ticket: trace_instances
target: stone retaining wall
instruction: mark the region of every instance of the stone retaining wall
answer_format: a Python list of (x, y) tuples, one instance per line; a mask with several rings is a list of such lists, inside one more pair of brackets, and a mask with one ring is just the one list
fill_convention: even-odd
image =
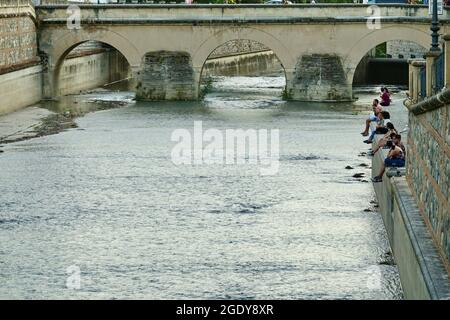
[[(448, 270), (450, 270), (450, 244), (449, 240), (450, 224), (450, 207), (449, 203), (450, 171), (450, 88), (441, 94), (442, 99), (435, 99), (437, 104), (433, 106), (433, 99), (427, 100), (411, 108), (409, 115), (409, 134), (408, 138), (409, 154), (407, 161), (407, 172), (408, 182), (421, 211), (423, 217), (444, 261)], [(427, 111), (427, 104), (431, 107)], [(442, 100), (440, 105), (437, 100)]]
[(41, 77), (42, 68), (40, 64), (35, 66), (7, 73), (0, 74), (0, 115), (12, 112), (22, 108), (36, 103), (40, 101), (42, 96)]
[[(390, 178), (385, 175), (382, 182), (374, 183), (374, 188), (395, 261), (398, 266), (403, 291), (406, 299), (450, 299), (450, 279), (446, 267), (422, 214), (422, 207), (418, 203), (411, 190), (410, 186), (405, 177), (394, 177)], [(372, 163), (372, 176), (377, 175), (387, 154), (387, 150), (380, 150), (374, 157)], [(408, 167), (410, 167), (414, 157), (411, 153), (410, 146), (407, 150)], [(376, 135), (375, 144), (379, 140), (380, 136)], [(426, 204), (432, 206), (431, 201)]]
[(0, 73), (8, 72), (21, 66), (25, 66), (30, 63), (38, 61), (37, 52), (36, 27), (34, 23), (30, 17), (26, 16), (21, 16), (17, 17), (11, 16), (0, 18)]
[(0, 4), (0, 110), (0, 114), (5, 114), (35, 103), (41, 100), (41, 71), (40, 60), (37, 55), (37, 44), (36, 27), (33, 20), (34, 10), (29, 5), (28, 1), (23, 0), (8, 1), (2, 0)]
[(387, 42), (386, 49), (386, 53), (394, 58), (410, 59), (411, 58), (420, 58), (424, 57), (427, 52), (427, 49), (414, 42), (401, 40), (392, 40)]

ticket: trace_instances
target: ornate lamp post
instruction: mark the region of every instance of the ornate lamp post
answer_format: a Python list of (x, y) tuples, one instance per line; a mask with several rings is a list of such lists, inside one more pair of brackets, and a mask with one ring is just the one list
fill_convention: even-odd
[(440, 30), (438, 18), (438, 0), (432, 0), (432, 21), (430, 29), (432, 32), (431, 36), (432, 38), (432, 42), (430, 50), (431, 52), (435, 52), (440, 51), (439, 44), (439, 35), (438, 31)]

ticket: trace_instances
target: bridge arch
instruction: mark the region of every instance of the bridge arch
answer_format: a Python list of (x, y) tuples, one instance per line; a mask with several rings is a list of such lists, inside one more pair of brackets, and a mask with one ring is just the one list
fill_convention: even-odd
[(399, 40), (410, 41), (418, 44), (425, 48), (427, 48), (430, 44), (430, 38), (429, 33), (412, 26), (405, 27), (401, 26), (382, 26), (382, 29), (374, 30), (355, 42), (353, 46), (349, 50), (344, 59), (344, 64), (346, 67), (348, 72), (347, 77), (349, 84), (352, 84), (355, 72), (358, 65), (367, 53), (372, 49), (380, 44), (390, 41)]
[(284, 70), (284, 74), (286, 79), (285, 91), (288, 92), (292, 84), (292, 80), (296, 62), (296, 60), (291, 51), (287, 48), (283, 42), (279, 40), (276, 36), (255, 27), (246, 26), (246, 27), (236, 26), (238, 27), (226, 28), (214, 33), (199, 45), (197, 49), (193, 51), (192, 58), (192, 63), (195, 74), (195, 80), (198, 93), (200, 89), (201, 78), (206, 61), (215, 50), (220, 47), (229, 42), (239, 40), (249, 40), (261, 44), (271, 50), (279, 61)]
[(271, 34), (253, 27), (234, 27), (230, 28), (227, 28), (213, 34), (203, 42), (200, 45), (193, 53), (193, 67), (198, 69), (200, 72), (208, 58), (214, 50), (228, 42), (235, 40), (249, 40), (257, 42), (272, 50), (278, 58), (285, 69), (293, 69), (295, 65), (295, 59), (291, 54), (289, 49), (275, 36)]
[[(286, 80), (286, 71), (284, 65), (274, 51), (270, 48), (257, 41), (249, 39), (244, 39), (240, 38), (227, 41), (214, 49), (207, 58), (202, 66), (199, 77), (198, 88), (197, 87), (198, 92), (202, 92), (201, 88), (202, 82), (212, 74), (214, 76), (220, 75), (235, 76), (264, 75), (264, 72), (275, 72), (281, 76)], [(244, 57), (237, 58), (225, 55), (225, 58), (231, 59), (230, 64), (223, 66), (220, 62), (217, 64), (213, 62), (213, 66), (208, 69), (207, 65), (209, 61), (213, 61), (207, 59), (224, 58), (224, 56), (220, 55), (220, 51), (217, 56), (217, 50), (230, 44), (238, 46), (237, 54), (241, 53), (248, 54), (258, 54), (257, 64), (253, 63), (247, 64)], [(287, 80), (281, 89), (285, 94), (286, 92)], [(248, 51), (242, 51), (242, 46), (247, 48)]]
[(104, 29), (97, 29), (93, 30), (70, 30), (60, 35), (50, 43), (43, 46), (43, 51), (47, 54), (48, 64), (47, 79), (43, 78), (48, 91), (47, 95), (53, 98), (59, 96), (59, 80), (61, 71), (61, 67), (65, 59), (71, 51), (81, 44), (92, 41), (104, 44), (117, 50), (127, 61), (132, 70), (139, 66), (141, 57), (137, 49), (128, 39), (113, 31)]

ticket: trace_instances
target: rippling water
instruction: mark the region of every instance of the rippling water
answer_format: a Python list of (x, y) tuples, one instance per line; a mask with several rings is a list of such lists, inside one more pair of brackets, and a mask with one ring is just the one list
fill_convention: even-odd
[[(370, 174), (368, 168), (358, 166), (362, 163), (370, 166), (370, 159), (357, 155), (368, 148), (361, 144), (360, 132), (366, 113), (358, 113), (354, 104), (313, 104), (284, 102), (280, 97), (283, 79), (274, 77), (260, 78), (220, 78), (203, 102), (134, 103), (128, 93), (99, 93), (73, 97), (80, 109), (104, 104), (104, 100), (124, 101), (126, 106), (90, 113), (76, 120), (79, 127), (59, 134), (8, 145), (0, 158), (0, 298), (77, 298), (226, 299), (396, 299), (402, 296), (397, 267), (382, 263), (389, 248), (381, 217), (376, 211), (366, 212), (374, 195), (370, 184), (351, 177), (355, 173)], [(177, 127), (192, 130), (194, 121), (203, 120), (203, 128), (280, 129), (280, 169), (276, 176), (260, 176), (254, 165), (215, 165), (175, 166), (171, 161), (171, 134)], [(67, 287), (68, 281), (78, 267), (80, 271), (80, 288)], [(344, 170), (347, 165), (355, 166), (355, 170)]]

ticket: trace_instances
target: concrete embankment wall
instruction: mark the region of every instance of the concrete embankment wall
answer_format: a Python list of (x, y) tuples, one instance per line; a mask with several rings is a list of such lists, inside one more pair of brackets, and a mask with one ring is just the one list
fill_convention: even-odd
[[(399, 271), (404, 294), (407, 299), (450, 299), (450, 281), (448, 269), (448, 241), (449, 225), (448, 196), (449, 162), (448, 145), (449, 105), (436, 109), (431, 113), (422, 113), (419, 120), (411, 111), (409, 117), (409, 134), (407, 146), (407, 176), (390, 178), (385, 175), (382, 183), (373, 183), (382, 216)], [(377, 175), (387, 154), (387, 150), (380, 150), (375, 156), (372, 163), (372, 172), (373, 176)], [(430, 127), (434, 120), (434, 125), (440, 125), (439, 130)], [(438, 132), (448, 134), (439, 137)], [(446, 198), (442, 198), (442, 194), (447, 194)], [(436, 141), (444, 137), (444, 140)]]
[(7, 73), (1, 74), (0, 77), (0, 115), (8, 113), (36, 103), (40, 101), (42, 96), (41, 77), (42, 68), (40, 64), (35, 66), (30, 67)]
[(202, 72), (202, 77), (217, 76), (236, 76), (247, 75), (247, 76), (283, 73), (283, 67), (276, 56), (271, 49), (255, 41), (245, 39), (241, 39), (227, 42), (213, 51), (206, 62)]
[(96, 88), (112, 82), (124, 79), (129, 76), (129, 68), (128, 63), (124, 57), (116, 50), (104, 49), (96, 52), (89, 51), (81, 52), (67, 58), (61, 67), (59, 79), (59, 94), (64, 95), (78, 93), (82, 91)]
[[(112, 50), (95, 53), (89, 53), (79, 56), (74, 56), (66, 60), (62, 65), (59, 80), (60, 95), (79, 93), (80, 91), (92, 89), (112, 82), (127, 78), (129, 72), (128, 63), (118, 51)], [(0, 74), (0, 115), (15, 111), (25, 107), (39, 102), (42, 98), (42, 67), (40, 63), (36, 65), (18, 70)]]
[(270, 50), (266, 50), (266, 51), (247, 53), (208, 59), (205, 64), (202, 74), (204, 77), (221, 75), (222, 76), (259, 75), (281, 73), (283, 72), (283, 68), (275, 54)]

